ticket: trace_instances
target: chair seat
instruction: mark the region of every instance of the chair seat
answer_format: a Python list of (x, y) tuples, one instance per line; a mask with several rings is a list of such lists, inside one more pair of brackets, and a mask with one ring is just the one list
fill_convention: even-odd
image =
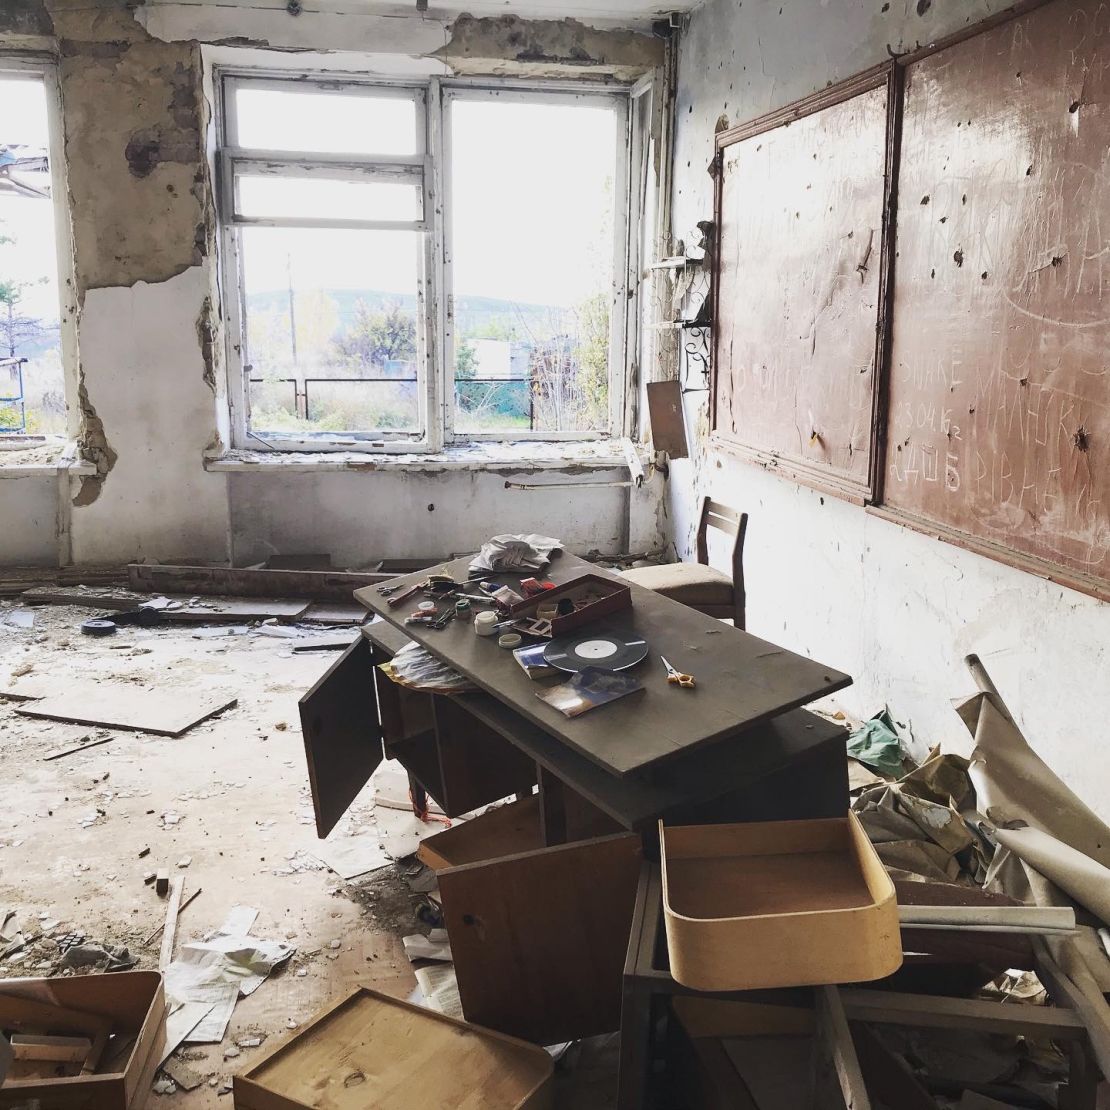
[(624, 572), (623, 577), (636, 584), (692, 607), (707, 606), (728, 606), (733, 604), (733, 582), (729, 576), (714, 568), (694, 562), (683, 562), (630, 569)]

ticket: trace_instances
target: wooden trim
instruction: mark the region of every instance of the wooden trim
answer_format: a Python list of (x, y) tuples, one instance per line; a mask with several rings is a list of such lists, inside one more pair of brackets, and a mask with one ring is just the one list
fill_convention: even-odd
[(856, 75), (746, 123), (735, 126), (717, 134), (715, 138), (715, 147), (718, 152), (731, 145), (790, 123), (846, 101), (862, 93), (870, 91), (889, 82), (894, 63), (889, 60)]
[(988, 16), (972, 24), (938, 40), (895, 57), (895, 64), (899, 67), (904, 68), (1001, 25), (1030, 13), (1055, 1), (1056, 0), (1019, 0), (1012, 7)]
[(1077, 573), (1035, 557), (1022, 553), (996, 542), (969, 534), (885, 505), (870, 504), (865, 507), (869, 513), (888, 522), (904, 526), (940, 541), (946, 542), (1062, 586), (1103, 601), (1110, 601), (1110, 582)]
[(835, 473), (812, 465), (806, 462), (742, 444), (713, 431), (711, 435), (711, 445), (719, 451), (729, 454), (745, 462), (759, 467), (766, 471), (823, 493), (838, 497), (851, 503), (862, 506), (870, 502), (872, 492), (868, 483), (846, 480)]

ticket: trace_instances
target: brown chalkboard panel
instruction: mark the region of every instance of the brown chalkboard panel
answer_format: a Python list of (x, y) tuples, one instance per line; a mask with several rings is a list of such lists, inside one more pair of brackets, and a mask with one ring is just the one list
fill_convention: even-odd
[(887, 511), (916, 526), (1103, 596), (1110, 590), (1110, 151), (1110, 21), (1101, 0), (1056, 0), (907, 65), (904, 78), (883, 499)]
[(794, 478), (863, 501), (871, 493), (872, 445), (885, 254), (883, 241), (891, 70), (885, 66), (778, 113), (718, 136), (717, 239), (714, 382), (711, 405), (714, 437), (718, 445)]

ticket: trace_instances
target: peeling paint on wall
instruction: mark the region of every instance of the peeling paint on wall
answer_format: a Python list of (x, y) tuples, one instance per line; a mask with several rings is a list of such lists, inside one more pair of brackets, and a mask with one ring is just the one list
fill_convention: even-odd
[(663, 40), (632, 31), (598, 30), (573, 19), (555, 20), (525, 20), (513, 15), (479, 18), (462, 14), (453, 23), (448, 43), (430, 55), (447, 63), (455, 73), (462, 75), (509, 74), (534, 77), (563, 77), (588, 71), (592, 75), (631, 80), (662, 64), (665, 46)]
[(97, 474), (80, 478), (79, 490), (73, 500), (73, 506), (85, 506), (94, 502), (99, 496), (105, 479), (117, 462), (118, 456), (107, 440), (103, 424), (89, 398), (83, 378), (78, 385), (78, 402), (82, 416), (82, 446), (85, 457), (97, 467)]
[(215, 354), (218, 330), (218, 317), (211, 296), (206, 296), (196, 322), (196, 331), (203, 361), (203, 380), (213, 393), (217, 394), (216, 367)]
[(0, 6), (0, 32), (15, 35), (52, 35), (54, 30), (52, 20), (42, 0), (5, 0)]

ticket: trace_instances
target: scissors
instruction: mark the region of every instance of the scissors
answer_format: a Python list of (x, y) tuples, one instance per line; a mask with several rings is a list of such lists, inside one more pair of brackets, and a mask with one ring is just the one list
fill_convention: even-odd
[(681, 672), (672, 666), (664, 657), (660, 656), (661, 660), (666, 668), (668, 675), (668, 684), (674, 684), (684, 689), (693, 689), (695, 686), (695, 680), (693, 676), (687, 673)]

